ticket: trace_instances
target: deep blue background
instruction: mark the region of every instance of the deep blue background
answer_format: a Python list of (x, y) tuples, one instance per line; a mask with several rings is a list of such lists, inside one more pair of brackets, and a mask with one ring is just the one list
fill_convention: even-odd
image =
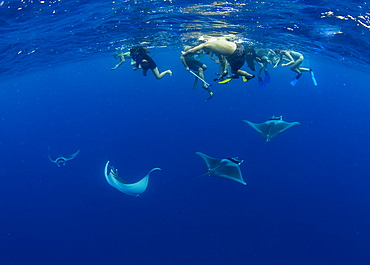
[[(214, 98), (206, 103), (207, 93), (199, 87), (192, 91), (193, 77), (184, 70), (179, 59), (179, 51), (159, 49), (152, 52), (160, 70), (172, 69), (174, 76), (156, 80), (150, 72), (145, 78), (126, 63), (115, 71), (107, 71), (117, 62), (107, 53), (99, 59), (61, 66), (3, 81), (0, 92), (0, 137), (1, 159), (0, 164), (1, 264), (367, 264), (370, 259), (369, 168), (369, 74), (311, 58), (310, 65), (315, 71), (319, 86), (315, 87), (306, 73), (294, 88), (289, 83), (296, 75), (287, 68), (270, 69), (272, 81), (267, 90), (259, 90), (256, 79), (246, 83), (236, 79), (227, 85), (213, 84)], [(205, 166), (197, 151), (217, 158), (238, 157), (245, 160), (241, 168), (247, 187), (229, 180), (212, 177), (195, 178), (205, 172)], [(104, 177), (104, 164), (109, 160), (120, 172), (121, 177), (128, 181), (137, 181), (155, 166), (163, 169), (152, 173), (147, 191), (139, 198), (128, 196), (109, 186)], [(301, 126), (292, 128), (265, 145), (260, 135), (240, 121), (246, 119), (260, 124), (273, 115), (282, 115), (285, 121), (299, 121)], [(76, 158), (59, 168), (47, 159), (48, 145), (52, 155), (67, 155), (82, 150)], [(218, 67), (205, 58), (209, 67), (205, 77), (211, 82)]]

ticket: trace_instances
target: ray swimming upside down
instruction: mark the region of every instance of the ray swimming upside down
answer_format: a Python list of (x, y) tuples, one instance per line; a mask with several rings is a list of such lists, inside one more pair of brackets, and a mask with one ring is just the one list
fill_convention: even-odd
[(60, 156), (55, 158), (51, 157), (50, 152), (50, 146), (49, 149), (48, 156), (50, 161), (57, 164), (59, 168), (61, 165), (65, 166), (65, 162), (73, 159), (77, 156), (80, 151), (80, 150), (77, 151), (73, 154), (66, 156)]

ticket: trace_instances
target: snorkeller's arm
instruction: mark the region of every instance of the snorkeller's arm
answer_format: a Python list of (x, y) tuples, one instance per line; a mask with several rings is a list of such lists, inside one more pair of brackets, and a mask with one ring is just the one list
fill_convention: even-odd
[(280, 54), (278, 59), (273, 67), (274, 68), (275, 68), (282, 62), (283, 56), (284, 55)]
[(207, 42), (205, 43), (203, 43), (188, 50), (184, 52), (183, 50), (182, 55), (184, 55), (184, 56), (188, 54), (196, 53), (198, 51), (202, 49), (206, 46)]
[(210, 59), (214, 61), (218, 64), (220, 63), (219, 60), (214, 57), (215, 54), (213, 52), (209, 52), (206, 54), (208, 54)]
[(289, 60), (289, 62), (285, 64), (282, 64), (282, 66), (288, 66), (294, 63), (295, 62), (293, 58), (292, 57), (289, 52), (285, 52), (284, 54)]
[(114, 70), (118, 68), (119, 66), (125, 62), (125, 58), (131, 58), (130, 53), (131, 52), (125, 52), (127, 53), (120, 52), (122, 53), (115, 54), (114, 57), (116, 58), (120, 58), (120, 62), (117, 65), (110, 69), (110, 70)]

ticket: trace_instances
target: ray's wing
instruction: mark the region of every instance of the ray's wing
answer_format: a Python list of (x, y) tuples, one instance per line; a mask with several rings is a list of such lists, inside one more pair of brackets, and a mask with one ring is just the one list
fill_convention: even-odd
[(200, 152), (196, 152), (196, 154), (200, 156), (204, 161), (206, 165), (207, 171), (208, 172), (204, 175), (210, 175), (218, 177), (221, 177), (233, 180), (243, 184), (246, 185), (245, 181), (243, 180), (239, 165), (233, 162), (228, 159), (219, 159), (213, 158), (204, 154)]
[(159, 168), (154, 168), (150, 171), (149, 171), (147, 175), (137, 182), (129, 184), (122, 180), (116, 173), (111, 170), (108, 173), (109, 162), (109, 160), (106, 164), (105, 169), (105, 176), (108, 183), (113, 187), (126, 194), (134, 196), (138, 196), (146, 190), (148, 183), (149, 177), (151, 172), (157, 170), (162, 170)]
[(53, 158), (50, 154), (50, 148), (48, 145), (48, 157), (51, 162), (56, 163), (56, 162), (58, 158)]
[(196, 152), (196, 154), (200, 156), (204, 161), (206, 165), (207, 174), (208, 173), (209, 173), (216, 168), (221, 164), (222, 159), (219, 159), (213, 158), (204, 154), (200, 152)]
[(48, 154), (49, 160), (54, 163), (56, 163), (56, 160), (59, 158), (55, 158), (51, 157), (49, 153)]
[(73, 154), (66, 156), (64, 156), (65, 160), (67, 161), (73, 159), (79, 154), (80, 150), (77, 151)]
[(275, 137), (284, 132), (290, 128), (301, 124), (298, 122), (291, 122), (291, 123), (280, 120), (275, 120), (271, 122), (273, 122), (273, 125), (270, 130), (270, 139), (274, 138)]
[(273, 121), (269, 121), (262, 123), (259, 124), (251, 122), (246, 120), (242, 120), (242, 122), (247, 124), (255, 130), (264, 138), (266, 142), (270, 141), (272, 137), (270, 136), (270, 132), (272, 123), (271, 122)]

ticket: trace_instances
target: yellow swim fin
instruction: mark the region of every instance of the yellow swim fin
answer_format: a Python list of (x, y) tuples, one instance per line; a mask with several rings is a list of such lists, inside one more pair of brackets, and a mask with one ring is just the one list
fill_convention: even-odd
[(243, 83), (244, 82), (246, 82), (250, 79), (248, 79), (244, 76), (242, 76)]
[(230, 82), (233, 78), (228, 78), (223, 80), (217, 83), (221, 84), (226, 84)]

